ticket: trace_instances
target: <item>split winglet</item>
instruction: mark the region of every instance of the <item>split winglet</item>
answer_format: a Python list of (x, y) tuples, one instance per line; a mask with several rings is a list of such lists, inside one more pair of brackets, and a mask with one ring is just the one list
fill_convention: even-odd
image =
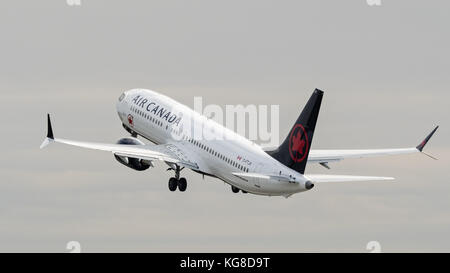
[(47, 116), (47, 136), (44, 140), (40, 147), (40, 149), (42, 149), (46, 147), (48, 145), (54, 140), (54, 136), (51, 123), (50, 115), (48, 113)]
[(421, 152), (423, 152), (423, 150), (426, 145), (431, 138), (437, 130), (439, 127), (440, 126), (436, 126), (434, 130), (415, 148)]
[(51, 123), (50, 114), (47, 114), (48, 127), (47, 130), (48, 130), (47, 133), (47, 138), (52, 139), (53, 141), (54, 137)]
[(436, 158), (422, 151), (428, 142), (437, 130), (439, 127), (440, 126), (436, 126), (434, 130), (416, 147), (417, 150), (433, 159), (437, 160)]

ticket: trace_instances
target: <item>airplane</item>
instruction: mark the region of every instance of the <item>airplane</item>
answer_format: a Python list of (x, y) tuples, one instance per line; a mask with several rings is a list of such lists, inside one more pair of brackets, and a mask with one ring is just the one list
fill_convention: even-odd
[[(120, 139), (116, 144), (86, 142), (55, 138), (49, 113), (47, 116), (47, 135), (40, 147), (41, 149), (52, 143), (60, 143), (85, 148), (111, 152), (119, 163), (137, 171), (143, 171), (155, 166), (154, 162), (161, 161), (166, 163), (174, 174), (168, 181), (168, 190), (184, 192), (187, 188), (187, 180), (181, 176), (182, 169), (189, 169), (199, 174), (216, 178), (230, 185), (233, 193), (249, 193), (257, 195), (290, 197), (294, 194), (311, 190), (315, 184), (332, 182), (377, 181), (392, 180), (392, 177), (310, 174), (305, 172), (306, 163), (318, 163), (329, 170), (331, 163), (350, 158), (361, 158), (402, 154), (423, 153), (424, 148), (439, 126), (435, 128), (417, 147), (390, 149), (341, 150), (310, 150), (324, 92), (318, 89), (314, 91), (286, 138), (277, 149), (267, 150), (171, 98), (157, 92), (145, 89), (132, 89), (122, 93), (117, 101), (116, 108), (123, 127), (131, 136)], [(138, 136), (148, 140), (153, 144), (145, 144)], [(210, 137), (204, 136), (207, 131)]]

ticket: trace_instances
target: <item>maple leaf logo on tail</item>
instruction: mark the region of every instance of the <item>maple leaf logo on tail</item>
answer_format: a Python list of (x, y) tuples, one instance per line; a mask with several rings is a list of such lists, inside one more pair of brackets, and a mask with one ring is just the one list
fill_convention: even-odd
[(289, 146), (289, 150), (292, 160), (297, 163), (303, 161), (306, 157), (308, 149), (309, 143), (308, 145), (308, 140), (306, 132), (303, 126), (299, 124), (297, 124), (294, 128), (291, 133)]
[(304, 148), (306, 143), (305, 140), (302, 139), (302, 135), (300, 131), (298, 131), (296, 136), (293, 137), (293, 145), (292, 150), (295, 152), (297, 152), (302, 155), (304, 154)]
[(304, 174), (316, 125), (324, 92), (318, 89), (316, 89), (313, 93), (296, 121), (289, 132), (289, 134), (282, 143), (276, 150), (268, 151), (267, 153), (279, 162), (291, 169), (300, 173), (300, 174)]

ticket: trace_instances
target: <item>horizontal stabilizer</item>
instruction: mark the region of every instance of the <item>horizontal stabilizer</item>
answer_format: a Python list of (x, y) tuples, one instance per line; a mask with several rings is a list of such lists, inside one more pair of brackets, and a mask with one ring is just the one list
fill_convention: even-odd
[(261, 179), (270, 180), (274, 180), (282, 182), (296, 183), (298, 182), (295, 178), (295, 177), (286, 176), (278, 175), (265, 174), (255, 173), (232, 173), (233, 175), (243, 179), (250, 178)]
[(351, 182), (372, 181), (379, 181), (394, 180), (394, 178), (390, 177), (383, 177), (363, 176), (359, 176), (339, 175), (335, 175), (310, 174), (304, 176), (309, 180), (314, 183), (343, 182)]

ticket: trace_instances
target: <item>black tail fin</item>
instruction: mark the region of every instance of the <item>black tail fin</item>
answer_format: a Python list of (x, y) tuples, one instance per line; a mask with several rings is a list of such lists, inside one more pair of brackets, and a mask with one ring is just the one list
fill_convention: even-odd
[(267, 152), (273, 157), (286, 166), (302, 174), (304, 174), (305, 169), (308, 157), (319, 112), (323, 95), (323, 91), (316, 89), (313, 93), (285, 141), (276, 150)]

